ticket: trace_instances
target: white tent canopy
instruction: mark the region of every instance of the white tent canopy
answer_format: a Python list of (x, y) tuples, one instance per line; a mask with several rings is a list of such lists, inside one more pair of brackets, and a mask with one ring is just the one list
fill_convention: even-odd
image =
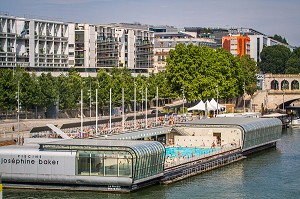
[(205, 111), (205, 105), (203, 101), (201, 100), (198, 104), (194, 106), (187, 109), (189, 111), (197, 110), (204, 111)]
[(221, 109), (222, 108), (227, 108), (225, 106), (218, 103), (214, 100), (214, 98), (212, 98), (212, 101), (211, 99), (210, 103), (214, 108), (215, 106), (215, 110), (219, 109), (220, 111)]
[(206, 99), (205, 106), (207, 111), (215, 111), (216, 109), (216, 107), (215, 107), (207, 100)]
[(221, 110), (221, 108), (226, 108), (225, 106), (218, 103), (213, 99), (211, 100), (212, 101), (206, 100), (205, 104), (202, 100), (196, 105), (187, 109), (189, 111), (197, 110), (202, 111), (216, 111), (217, 109)]

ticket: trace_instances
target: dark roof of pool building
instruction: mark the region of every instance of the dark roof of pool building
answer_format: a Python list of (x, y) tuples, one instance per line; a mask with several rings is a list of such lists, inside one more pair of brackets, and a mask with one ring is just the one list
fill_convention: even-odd
[(274, 118), (254, 118), (234, 117), (216, 117), (218, 118), (213, 118), (198, 120), (189, 121), (185, 122), (178, 123), (176, 126), (223, 126), (239, 126), (245, 130), (245, 131), (249, 131), (262, 128), (274, 126), (282, 126), (282, 123), (280, 119)]
[(167, 131), (171, 131), (172, 126), (160, 126), (160, 127), (144, 129), (140, 129), (140, 130), (125, 132), (127, 133), (115, 134), (107, 135), (107, 137), (102, 137), (96, 139), (115, 139), (126, 140), (137, 139), (147, 137), (162, 135), (166, 133)]
[(154, 141), (129, 140), (112, 140), (104, 139), (106, 140), (88, 139), (63, 139), (61, 140), (52, 142), (42, 143), (40, 145), (40, 149), (45, 150), (117, 150), (121, 148), (124, 149), (126, 148), (131, 149), (138, 152), (145, 151), (142, 149), (146, 148), (152, 151), (152, 152), (159, 151), (165, 151), (164, 147), (160, 142)]

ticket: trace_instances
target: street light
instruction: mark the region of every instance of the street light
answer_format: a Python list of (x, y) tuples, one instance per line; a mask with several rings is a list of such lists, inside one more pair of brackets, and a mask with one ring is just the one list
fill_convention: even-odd
[(142, 96), (141, 102), (142, 100), (141, 105), (141, 107), (142, 111), (141, 109), (143, 115), (143, 102), (144, 98), (143, 93), (143, 89), (142, 87), (140, 91)]
[(218, 89), (218, 85), (216, 85), (217, 99), (217, 116), (219, 112), (218, 107), (218, 100), (219, 94)]
[(244, 114), (245, 112), (245, 83), (244, 81), (243, 88), (243, 104)]
[(284, 101), (286, 87), (286, 80), (284, 80), (283, 83), (282, 87), (283, 93), (283, 112), (285, 109), (285, 99)]
[(137, 126), (136, 125), (136, 82), (134, 82), (134, 128), (135, 130)]
[(147, 125), (147, 118), (148, 120), (147, 116), (148, 118), (147, 113), (147, 88), (146, 86), (145, 95), (145, 106), (146, 104), (145, 109), (145, 120), (146, 118), (145, 124), (145, 128), (149, 127)]
[(183, 117), (184, 115), (184, 111), (185, 113), (184, 108), (184, 103), (185, 95), (184, 91), (184, 87), (183, 85), (181, 89), (182, 93), (183, 107)]
[(90, 122), (91, 120), (91, 108), (92, 104), (91, 93), (91, 81), (89, 87), (88, 93), (89, 91), (89, 98), (90, 102), (89, 106), (90, 116)]
[(158, 121), (158, 87), (156, 87), (156, 125)]
[(18, 88), (17, 93), (17, 102), (18, 106), (17, 111), (17, 115), (18, 129), (18, 133), (19, 135), (20, 127), (20, 85), (19, 80), (18, 78), (18, 84), (17, 82), (18, 86), (17, 90)]

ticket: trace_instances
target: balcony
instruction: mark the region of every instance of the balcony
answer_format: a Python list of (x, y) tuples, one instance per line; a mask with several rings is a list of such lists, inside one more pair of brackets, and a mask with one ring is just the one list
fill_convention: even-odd
[(19, 53), (18, 55), (17, 53), (17, 58), (28, 58), (29, 57), (28, 53)]

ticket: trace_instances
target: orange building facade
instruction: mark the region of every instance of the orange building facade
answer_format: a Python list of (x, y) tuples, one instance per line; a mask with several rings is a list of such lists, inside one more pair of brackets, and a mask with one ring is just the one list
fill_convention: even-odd
[(238, 35), (236, 36), (223, 36), (222, 39), (222, 47), (230, 52), (235, 56), (240, 56), (240, 57), (244, 55), (250, 55), (250, 38), (247, 36), (242, 36)]

